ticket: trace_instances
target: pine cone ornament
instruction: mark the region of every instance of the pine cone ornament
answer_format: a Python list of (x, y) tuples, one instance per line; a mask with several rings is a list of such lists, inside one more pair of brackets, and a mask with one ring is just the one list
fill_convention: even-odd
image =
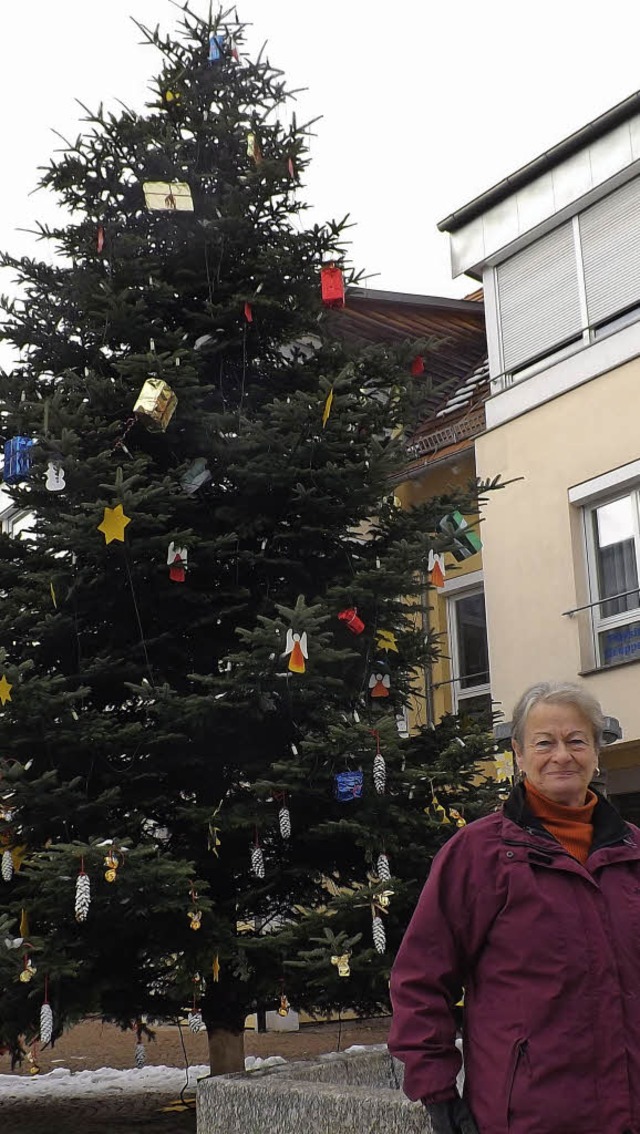
[(373, 764), (373, 777), (375, 789), (378, 794), (383, 794), (386, 786), (386, 764), (384, 758), (381, 753), (376, 753)]
[(289, 809), (284, 805), (279, 812), (279, 822), (281, 837), (284, 839), (289, 839), (291, 835), (291, 821)]
[(377, 915), (372, 918), (372, 932), (374, 944), (377, 952), (383, 954), (386, 948), (386, 932), (381, 918)]
[(88, 875), (83, 870), (78, 876), (76, 883), (75, 902), (75, 914), (76, 920), (80, 923), (86, 921), (90, 905), (91, 898), (90, 891), (90, 880)]
[(52, 1009), (46, 1001), (41, 1007), (40, 1016), (40, 1043), (42, 1047), (50, 1043), (52, 1037), (53, 1023)]
[(138, 1070), (144, 1068), (146, 1060), (145, 1048), (143, 1043), (137, 1043), (135, 1046), (134, 1058), (135, 1066)]
[(187, 1023), (190, 1031), (196, 1034), (203, 1030), (205, 1026), (203, 1020), (201, 1013), (197, 1011), (189, 1012)]
[(251, 868), (252, 872), (256, 878), (263, 879), (265, 876), (265, 870), (263, 854), (261, 847), (257, 846), (253, 846), (251, 849)]
[(378, 856), (377, 863), (377, 872), (378, 878), (382, 881), (387, 881), (391, 880), (391, 872), (388, 858), (386, 854), (383, 853)]
[(14, 869), (13, 866), (13, 860), (11, 852), (9, 850), (5, 850), (2, 855), (1, 866), (1, 871), (2, 877), (5, 882), (9, 882), (12, 878)]

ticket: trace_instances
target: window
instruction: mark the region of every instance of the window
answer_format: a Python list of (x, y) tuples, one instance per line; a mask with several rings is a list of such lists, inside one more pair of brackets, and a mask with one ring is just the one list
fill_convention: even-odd
[[(503, 388), (510, 384), (508, 377), (551, 355), (561, 357), (558, 352), (571, 352), (614, 330), (621, 317), (621, 327), (640, 318), (640, 178), (636, 177), (497, 265), (494, 274), (500, 338), (501, 375), (491, 375)], [(518, 378), (528, 376), (518, 372)]]
[(512, 371), (571, 340), (580, 339), (582, 326), (573, 226), (570, 221), (532, 244), (498, 267), (496, 275), (501, 327), (504, 370)]
[(452, 669), (453, 706), (456, 712), (465, 712), (474, 719), (491, 721), (491, 703), (486, 618), (483, 588), (475, 587), (454, 592), (448, 597), (448, 622)]
[(592, 602), (591, 613), (597, 666), (604, 667), (624, 661), (640, 659), (640, 599), (639, 576), (640, 552), (640, 492), (635, 489), (613, 499), (599, 502), (585, 510), (589, 575)]

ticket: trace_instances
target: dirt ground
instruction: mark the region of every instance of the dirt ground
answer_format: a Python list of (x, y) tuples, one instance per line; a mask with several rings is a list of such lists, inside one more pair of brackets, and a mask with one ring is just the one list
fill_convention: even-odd
[[(378, 1019), (302, 1025), (299, 1032), (257, 1034), (248, 1030), (245, 1036), (245, 1055), (263, 1056), (280, 1055), (288, 1059), (309, 1058), (329, 1051), (342, 1050), (353, 1044), (372, 1044), (386, 1042), (389, 1023), (387, 1017)], [(72, 1029), (56, 1042), (53, 1048), (38, 1052), (37, 1061), (43, 1074), (57, 1067), (66, 1067), (74, 1071), (91, 1070), (107, 1067), (123, 1070), (132, 1068), (135, 1043), (134, 1034), (97, 1021), (87, 1020)], [(181, 1030), (189, 1066), (207, 1064), (208, 1056), (206, 1033), (193, 1034), (186, 1027), (164, 1026), (157, 1028), (155, 1041), (146, 1043), (146, 1065), (153, 1066), (185, 1067), (185, 1058), (180, 1035)], [(0, 1074), (9, 1074), (11, 1070), (9, 1056), (0, 1057)], [(25, 1063), (19, 1074), (29, 1075), (29, 1066)]]
[[(138, 1134), (195, 1134), (196, 1124), (192, 1091), (185, 1095), (186, 1109), (166, 1110), (172, 1104), (181, 1102), (175, 1095), (127, 1095), (109, 1102), (108, 1108), (96, 1097), (85, 1100), (58, 1100), (26, 1102), (13, 1106), (0, 1102), (0, 1134), (50, 1134)], [(246, 1054), (260, 1056), (281, 1055), (288, 1059), (310, 1058), (322, 1053), (344, 1049), (354, 1044), (386, 1043), (389, 1018), (367, 1020), (303, 1025), (298, 1033), (246, 1033)], [(102, 1067), (128, 1069), (133, 1066), (134, 1036), (90, 1019), (72, 1029), (56, 1043), (53, 1049), (38, 1053), (38, 1064), (43, 1074), (57, 1067), (65, 1067), (75, 1070), (96, 1070)], [(155, 1041), (146, 1045), (147, 1065), (185, 1067), (185, 1057), (179, 1030), (175, 1025), (157, 1028)], [(183, 1027), (182, 1034), (189, 1065), (207, 1064), (207, 1035), (194, 1035)], [(0, 1058), (0, 1074), (10, 1074), (10, 1063), (7, 1056)], [(27, 1067), (13, 1074), (30, 1074)]]

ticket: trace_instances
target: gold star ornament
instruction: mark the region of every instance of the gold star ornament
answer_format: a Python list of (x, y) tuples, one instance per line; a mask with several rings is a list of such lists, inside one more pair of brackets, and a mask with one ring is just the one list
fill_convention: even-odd
[(13, 686), (8, 681), (5, 674), (3, 674), (0, 680), (0, 701), (4, 707), (5, 702), (11, 702), (11, 691)]
[(114, 541), (124, 542), (124, 529), (132, 521), (124, 513), (122, 504), (119, 504), (112, 508), (105, 507), (103, 520), (97, 529), (103, 533), (105, 537), (105, 541), (107, 545)]

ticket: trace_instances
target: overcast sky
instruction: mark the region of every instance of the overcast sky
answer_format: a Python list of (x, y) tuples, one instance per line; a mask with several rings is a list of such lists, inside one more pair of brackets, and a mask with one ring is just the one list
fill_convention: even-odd
[[(389, 4), (368, 0), (238, 0), (239, 18), (251, 23), (250, 46), (257, 48), (267, 39), (269, 60), (286, 72), (290, 86), (309, 88), (299, 99), (299, 116), (323, 116), (312, 144), (313, 162), (304, 192), (317, 220), (350, 213), (354, 221), (352, 255), (356, 266), (369, 272), (371, 287), (435, 295), (463, 295), (475, 286), (469, 279), (450, 280), (448, 239), (436, 230), (437, 221), (640, 87), (640, 9), (629, 0), (552, 0), (525, 6), (512, 0), (397, 0)], [(42, 192), (28, 196), (58, 141), (51, 130), (74, 137), (80, 113), (75, 98), (95, 108), (102, 99), (109, 108), (117, 97), (139, 109), (144, 105), (147, 83), (160, 62), (152, 48), (139, 46), (140, 36), (130, 17), (172, 31), (181, 13), (169, 0), (4, 0), (0, 17), (0, 57), (3, 86), (0, 115), (4, 153), (0, 205), (0, 248), (32, 254), (34, 246), (20, 229), (52, 216), (52, 206)], [(209, 0), (192, 0), (193, 9), (204, 14)], [(0, 288), (7, 291), (9, 280), (0, 278)]]

